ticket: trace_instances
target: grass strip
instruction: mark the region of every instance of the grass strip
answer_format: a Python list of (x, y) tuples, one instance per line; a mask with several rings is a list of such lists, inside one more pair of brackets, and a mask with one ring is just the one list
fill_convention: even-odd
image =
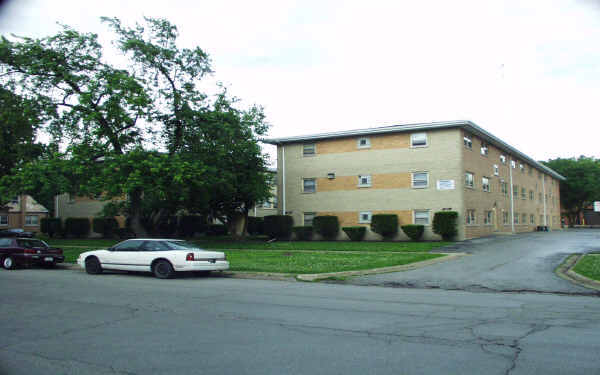
[(208, 249), (225, 249), (272, 250), (303, 250), (326, 251), (347, 251), (376, 252), (380, 251), (391, 252), (425, 252), (451, 244), (448, 242), (355, 242), (333, 241), (276, 241), (271, 243), (255, 241), (227, 241), (229, 242), (201, 240), (202, 241), (193, 241), (201, 247)]
[(575, 272), (581, 275), (600, 282), (600, 254), (587, 254), (579, 261), (573, 269)]

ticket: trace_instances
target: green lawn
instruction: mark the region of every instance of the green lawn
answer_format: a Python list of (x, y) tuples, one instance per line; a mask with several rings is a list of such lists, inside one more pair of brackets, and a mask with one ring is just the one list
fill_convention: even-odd
[(576, 265), (573, 270), (577, 273), (584, 276), (595, 280), (600, 281), (600, 254), (588, 254), (583, 257)]
[(195, 240), (202, 247), (208, 249), (242, 249), (265, 250), (304, 250), (327, 251), (350, 251), (373, 252), (426, 252), (450, 244), (449, 242), (366, 242), (324, 241), (277, 241), (270, 243), (263, 241), (231, 241), (227, 242), (206, 240)]

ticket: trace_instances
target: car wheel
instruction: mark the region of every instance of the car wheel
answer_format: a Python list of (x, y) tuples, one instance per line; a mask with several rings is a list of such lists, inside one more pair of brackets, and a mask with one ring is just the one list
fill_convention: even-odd
[(88, 274), (99, 274), (103, 271), (100, 263), (98, 259), (98, 258), (92, 256), (85, 259), (85, 269)]
[(174, 271), (172, 266), (169, 261), (163, 260), (160, 260), (156, 261), (153, 267), (153, 273), (157, 278), (166, 279), (170, 278), (174, 275)]
[(16, 267), (16, 263), (13, 257), (9, 256), (8, 256), (2, 259), (2, 267), (8, 270), (13, 269)]

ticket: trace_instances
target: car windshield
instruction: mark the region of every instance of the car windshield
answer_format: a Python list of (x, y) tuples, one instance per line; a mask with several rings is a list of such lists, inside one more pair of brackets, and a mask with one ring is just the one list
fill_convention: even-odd
[(164, 243), (170, 251), (171, 250), (202, 250), (198, 245), (191, 242), (185, 241), (164, 241)]
[(31, 248), (47, 248), (48, 246), (44, 241), (35, 239), (17, 239), (17, 244), (22, 247)]

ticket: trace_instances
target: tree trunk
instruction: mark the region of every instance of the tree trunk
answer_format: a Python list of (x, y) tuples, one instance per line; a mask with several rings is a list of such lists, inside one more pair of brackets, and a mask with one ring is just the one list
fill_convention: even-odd
[(129, 196), (131, 203), (131, 210), (130, 214), (131, 222), (131, 228), (137, 237), (147, 237), (148, 233), (147, 232), (142, 224), (141, 218), (142, 210), (142, 192), (139, 190), (134, 190)]
[(247, 221), (247, 213), (245, 214), (240, 212), (236, 212), (231, 215), (228, 215), (228, 223), (227, 223), (230, 235), (239, 238), (244, 238), (246, 229)]

